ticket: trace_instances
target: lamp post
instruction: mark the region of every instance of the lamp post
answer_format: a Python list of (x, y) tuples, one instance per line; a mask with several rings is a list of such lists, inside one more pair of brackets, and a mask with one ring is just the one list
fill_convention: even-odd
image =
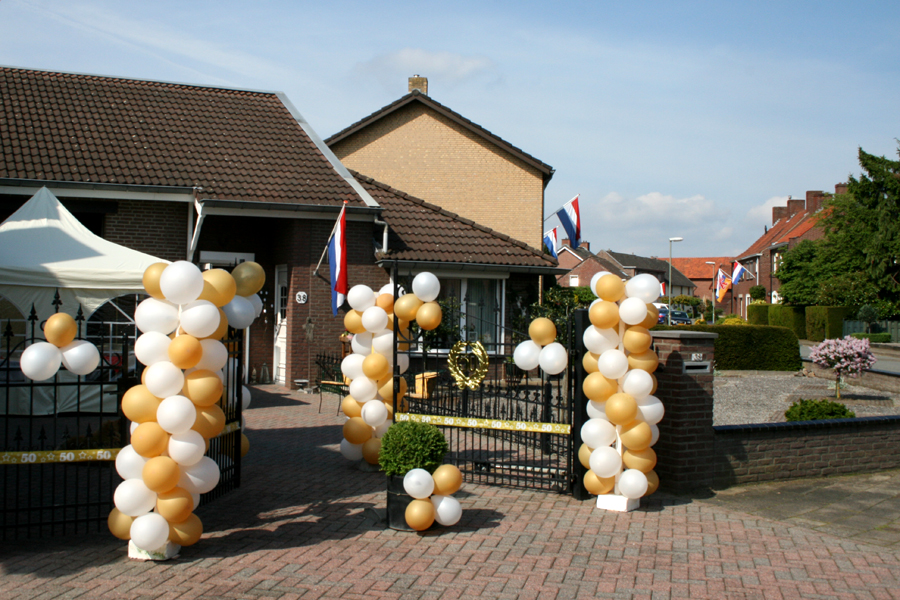
[(711, 297), (712, 295), (712, 311), (711, 316), (712, 324), (715, 325), (715, 317), (716, 289), (716, 278), (717, 274), (716, 269), (716, 263), (713, 261), (705, 261), (705, 264), (712, 265), (713, 267), (713, 274), (711, 290), (712, 290)]
[(670, 252), (669, 268), (668, 285), (667, 294), (669, 302), (669, 309), (667, 313), (668, 325), (671, 326), (672, 301), (671, 303), (672, 293), (672, 244), (675, 242), (679, 242), (683, 241), (683, 237), (675, 237), (669, 238)]

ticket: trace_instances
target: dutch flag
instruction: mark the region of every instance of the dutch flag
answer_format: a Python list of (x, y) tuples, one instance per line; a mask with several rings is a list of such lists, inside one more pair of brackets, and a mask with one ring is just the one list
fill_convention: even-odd
[(332, 306), (333, 314), (337, 316), (339, 307), (343, 305), (348, 291), (346, 239), (346, 202), (340, 212), (328, 245), (328, 254), (332, 295)]
[(578, 201), (578, 194), (574, 198), (567, 203), (556, 213), (569, 237), (571, 248), (578, 248), (580, 245), (580, 235), (581, 231), (580, 222), (580, 215)]
[(550, 254), (556, 258), (558, 258), (557, 247), (558, 242), (557, 231), (558, 228), (554, 227), (554, 228), (544, 233), (543, 240), (544, 244), (547, 248)]

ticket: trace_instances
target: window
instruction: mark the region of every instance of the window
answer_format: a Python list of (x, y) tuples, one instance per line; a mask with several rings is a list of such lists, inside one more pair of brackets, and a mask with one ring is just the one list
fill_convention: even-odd
[(505, 281), (498, 279), (466, 278), (456, 278), (444, 277), (438, 274), (441, 285), (441, 290), (438, 300), (444, 311), (443, 323), (448, 327), (439, 328), (444, 331), (444, 339), (434, 340), (432, 347), (448, 350), (455, 342), (460, 340), (473, 342), (480, 341), (489, 352), (499, 350), (497, 344), (501, 342), (501, 329), (504, 317), (503, 302), (505, 291)]
[(576, 273), (576, 275), (569, 275), (569, 286), (571, 287), (575, 287), (579, 286), (579, 277)]

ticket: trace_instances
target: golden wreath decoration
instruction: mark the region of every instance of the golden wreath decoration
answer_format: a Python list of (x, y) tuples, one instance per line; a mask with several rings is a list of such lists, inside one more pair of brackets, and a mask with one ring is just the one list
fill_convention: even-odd
[[(467, 387), (472, 390), (476, 390), (487, 375), (489, 364), (488, 356), (485, 347), (479, 342), (474, 343), (459, 341), (452, 346), (449, 354), (448, 363), (450, 372), (459, 388), (463, 389)], [(466, 352), (467, 347), (472, 349), (471, 355)], [(476, 364), (472, 366), (472, 358), (476, 358)]]

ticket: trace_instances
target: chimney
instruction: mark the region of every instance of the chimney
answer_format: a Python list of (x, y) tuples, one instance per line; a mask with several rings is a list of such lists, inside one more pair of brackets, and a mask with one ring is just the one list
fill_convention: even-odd
[(840, 183), (835, 185), (835, 195), (840, 195), (847, 194), (848, 192), (848, 184), (846, 183)]
[(587, 241), (582, 241), (580, 244), (579, 248), (582, 248), (588, 251), (590, 251), (590, 243)]
[(787, 207), (772, 207), (772, 221), (773, 225), (779, 220), (788, 217), (788, 211)]
[(408, 79), (408, 90), (411, 94), (414, 91), (418, 91), (424, 95), (428, 95), (428, 81), (427, 77), (422, 77), (417, 74)]
[(798, 213), (803, 211), (805, 207), (805, 201), (801, 199), (789, 199), (787, 203), (787, 209), (789, 217), (792, 217)]
[(806, 196), (806, 209), (811, 215), (821, 209), (824, 200), (826, 196), (823, 191), (807, 191)]

